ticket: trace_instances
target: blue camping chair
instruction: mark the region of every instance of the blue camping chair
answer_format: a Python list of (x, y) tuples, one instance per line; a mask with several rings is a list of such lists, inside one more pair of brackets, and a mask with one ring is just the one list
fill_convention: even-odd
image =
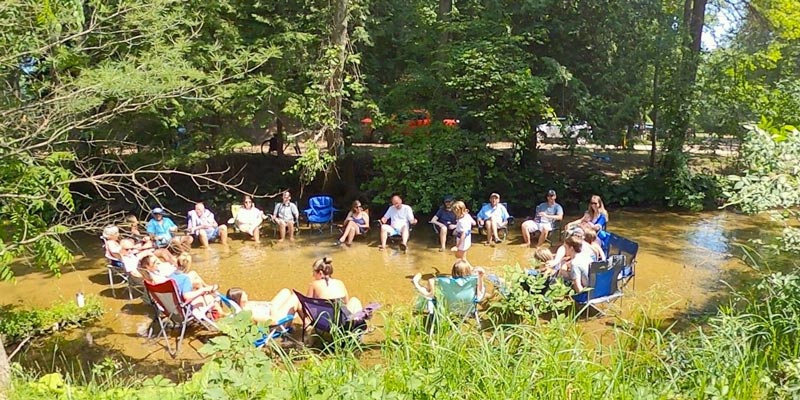
[(473, 317), (479, 330), (480, 328), (480, 318), (478, 312), (478, 305), (485, 296), (485, 285), (483, 291), (478, 292), (478, 276), (474, 276), (456, 278), (448, 277), (436, 277), (434, 283), (434, 293), (423, 294), (423, 290), (419, 290), (421, 295), (418, 301), (417, 308), (426, 311), (426, 325), (428, 333), (432, 335), (435, 327), (441, 315), (449, 313), (458, 316), (464, 322)]
[(607, 254), (609, 257), (613, 255), (618, 255), (623, 257), (621, 270), (617, 278), (621, 282), (620, 287), (626, 286), (628, 282), (633, 281), (633, 288), (635, 291), (635, 275), (636, 259), (639, 247), (638, 243), (618, 235), (608, 232), (608, 249)]
[(361, 312), (355, 313), (351, 313), (345, 306), (341, 300), (334, 300), (313, 298), (307, 297), (295, 290), (294, 292), (300, 303), (304, 314), (303, 325), (302, 340), (305, 340), (305, 332), (308, 327), (314, 327), (317, 332), (330, 333), (337, 328), (343, 332), (350, 332), (355, 333), (359, 337), (367, 331), (367, 320), (370, 319), (374, 311), (378, 309), (380, 305), (376, 303), (367, 304)]
[(335, 211), (340, 211), (334, 207), (334, 201), (331, 196), (323, 195), (317, 195), (309, 198), (308, 203), (308, 208), (302, 211), (306, 216), (309, 227), (313, 224), (317, 225), (317, 229), (320, 233), (324, 233), (323, 229), (328, 225), (330, 228), (330, 233), (333, 233), (333, 223)]
[[(508, 235), (509, 227), (513, 225), (515, 220), (516, 219), (512, 216), (510, 214), (506, 221), (507, 223), (502, 227), (498, 228), (498, 236), (500, 237), (501, 241), (505, 241)], [(477, 227), (478, 229), (478, 233), (483, 235), (487, 234), (484, 228), (484, 226), (479, 224)], [(500, 204), (508, 210), (508, 202), (502, 202), (498, 204)], [(490, 203), (483, 203), (482, 208), (488, 204)], [(477, 217), (475, 215), (474, 219), (477, 221)]]
[[(573, 296), (576, 303), (583, 306), (578, 315), (590, 309), (595, 310), (598, 314), (603, 315), (607, 314), (599, 306), (604, 303), (610, 303), (623, 295), (619, 289), (617, 277), (621, 272), (623, 259), (618, 256), (613, 256), (607, 260), (598, 262), (594, 262), (590, 265), (589, 272), (589, 281), (587, 286), (587, 290)], [(587, 311), (587, 320), (589, 315)]]

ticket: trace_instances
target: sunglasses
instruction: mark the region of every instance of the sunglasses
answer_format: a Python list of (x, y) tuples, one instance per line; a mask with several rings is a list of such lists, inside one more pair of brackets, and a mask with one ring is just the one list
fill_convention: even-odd
[(599, 203), (597, 202), (592, 202), (589, 204), (594, 205), (599, 205)]
[(252, 204), (252, 201), (244, 201), (244, 204)]

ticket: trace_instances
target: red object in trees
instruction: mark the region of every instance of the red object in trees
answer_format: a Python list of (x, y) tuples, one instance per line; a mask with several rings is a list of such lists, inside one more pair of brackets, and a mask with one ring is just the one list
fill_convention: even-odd
[(447, 118), (449, 119), (443, 119), (443, 124), (448, 127), (458, 127), (460, 120), (452, 118)]

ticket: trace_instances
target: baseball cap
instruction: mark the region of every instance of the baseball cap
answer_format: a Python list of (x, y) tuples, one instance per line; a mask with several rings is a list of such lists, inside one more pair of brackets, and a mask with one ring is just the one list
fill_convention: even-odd
[(455, 198), (451, 195), (446, 195), (443, 197), (443, 201), (446, 202), (452, 202), (454, 199)]
[(500, 195), (497, 193), (491, 193), (489, 197), (490, 198), (497, 197), (495, 198), (500, 198)]
[(164, 212), (163, 208), (157, 207), (150, 212), (153, 214), (163, 214)]
[(551, 189), (549, 191), (548, 189), (547, 195), (550, 196), (556, 196), (556, 194), (555, 190)]

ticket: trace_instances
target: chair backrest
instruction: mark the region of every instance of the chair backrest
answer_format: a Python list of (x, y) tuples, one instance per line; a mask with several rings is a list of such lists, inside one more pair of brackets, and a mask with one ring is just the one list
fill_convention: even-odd
[(104, 251), (104, 255), (109, 265), (118, 268), (124, 268), (124, 263), (120, 260), (113, 257), (110, 253), (107, 246), (107, 241), (105, 237), (101, 236), (100, 237)]
[(165, 282), (157, 284), (149, 280), (144, 280), (144, 285), (151, 298), (156, 304), (161, 312), (171, 318), (177, 318), (178, 321), (184, 321), (186, 317), (175, 281), (168, 278)]
[(335, 209), (333, 203), (333, 197), (326, 195), (316, 195), (309, 198), (308, 203), (308, 208), (304, 211), (311, 222), (327, 222), (332, 220)]
[(622, 271), (624, 276), (627, 276), (631, 274), (635, 264), (639, 246), (637, 243), (628, 239), (610, 232), (608, 241), (609, 247), (608, 256), (617, 255), (623, 255), (625, 258), (623, 264)]
[(587, 293), (587, 300), (604, 297), (614, 294), (618, 291), (617, 280), (621, 267), (618, 262), (613, 262), (609, 259), (604, 261), (594, 262), (590, 265), (589, 272), (589, 279), (588, 286), (593, 289)]
[(323, 332), (330, 332), (333, 326), (338, 326), (346, 329), (349, 313), (344, 304), (338, 300), (333, 300), (313, 298), (308, 297), (296, 291), (294, 291), (307, 317), (312, 321), (310, 325)]
[(238, 214), (239, 210), (243, 207), (242, 206), (241, 204), (232, 204), (230, 208), (231, 214), (233, 219), (234, 218), (235, 219)]
[(447, 311), (463, 314), (467, 312), (474, 306), (477, 301), (476, 295), (478, 279), (475, 275), (461, 278), (443, 277), (437, 277), (436, 282), (436, 298), (437, 304), (441, 304)]

